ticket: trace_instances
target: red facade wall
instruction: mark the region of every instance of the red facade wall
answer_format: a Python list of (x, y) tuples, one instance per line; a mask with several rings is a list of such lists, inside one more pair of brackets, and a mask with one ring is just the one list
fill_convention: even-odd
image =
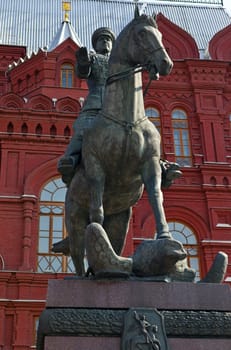
[[(34, 343), (34, 321), (44, 307), (48, 279), (63, 278), (64, 274), (36, 274), (36, 265), (38, 237), (38, 209), (40, 192), (45, 183), (58, 175), (56, 168), (57, 160), (63, 153), (70, 139), (65, 130), (72, 130), (72, 125), (81, 108), (78, 98), (87, 96), (86, 82), (75, 78), (74, 87), (69, 89), (60, 88), (60, 67), (64, 61), (75, 63), (76, 45), (69, 39), (51, 53), (40, 51), (30, 59), (14, 67), (0, 82), (0, 224), (1, 231), (0, 259), (0, 349), (29, 349)], [(159, 26), (163, 25), (165, 43), (174, 59), (174, 68), (171, 75), (152, 83), (145, 98), (145, 107), (157, 107), (161, 113), (164, 150), (164, 157), (170, 161), (174, 161), (174, 145), (171, 130), (171, 111), (175, 108), (183, 108), (190, 119), (189, 127), (192, 151), (193, 167), (183, 168), (183, 176), (164, 192), (164, 205), (168, 221), (178, 221), (186, 224), (196, 233), (199, 244), (201, 275), (205, 275), (218, 251), (224, 251), (231, 257), (231, 174), (230, 170), (231, 158), (230, 130), (231, 100), (231, 69), (229, 61), (219, 60), (199, 60), (194, 40), (179, 28), (167, 31), (167, 20), (159, 17)], [(142, 238), (150, 238), (155, 231), (155, 223), (145, 192), (143, 196), (134, 208), (129, 232), (123, 254), (129, 256)], [(8, 57), (10, 64), (12, 59), (12, 47), (4, 48), (4, 57)], [(182, 53), (180, 49), (179, 40), (185, 43)], [(229, 262), (227, 276), (231, 277), (231, 266)], [(20, 49), (14, 55), (24, 54), (24, 48)], [(144, 87), (149, 81), (144, 73)], [(53, 126), (56, 130), (56, 136), (51, 131)], [(0, 46), (1, 59), (3, 54)], [(58, 102), (53, 101), (54, 96)]]

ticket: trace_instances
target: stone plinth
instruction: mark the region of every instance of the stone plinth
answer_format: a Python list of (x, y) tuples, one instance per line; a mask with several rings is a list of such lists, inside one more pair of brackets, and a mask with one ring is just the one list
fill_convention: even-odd
[(46, 308), (40, 317), (37, 350), (57, 350), (61, 349), (76, 350), (102, 349), (107, 350), (119, 350), (124, 323), (124, 317), (130, 308), (155, 309), (161, 313), (164, 319), (165, 330), (167, 335), (169, 350), (231, 350), (231, 291), (228, 285), (211, 284), (175, 283), (153, 282), (137, 280), (102, 280), (70, 279), (68, 280), (54, 280), (49, 282), (48, 293)]
[[(120, 349), (120, 338), (111, 338), (109, 339), (105, 337), (90, 338), (88, 337), (68, 337), (68, 349), (67, 346), (67, 337), (60, 337), (46, 337), (45, 346), (45, 350), (79, 350), (77, 349), (85, 350), (96, 349), (107, 350)], [(230, 340), (218, 339), (176, 339), (170, 338), (168, 340), (169, 346), (169, 350), (175, 350), (173, 349), (182, 350), (220, 350), (230, 350)]]
[(144, 282), (140, 280), (126, 281), (100, 280), (96, 281), (92, 280), (71, 279), (62, 281), (58, 280), (49, 281), (48, 290), (47, 307), (62, 307), (91, 308), (119, 308), (142, 307), (162, 309), (179, 309), (210, 310), (231, 310), (231, 293), (229, 285), (209, 284), (202, 283), (200, 284), (177, 282), (173, 283), (149, 282)]

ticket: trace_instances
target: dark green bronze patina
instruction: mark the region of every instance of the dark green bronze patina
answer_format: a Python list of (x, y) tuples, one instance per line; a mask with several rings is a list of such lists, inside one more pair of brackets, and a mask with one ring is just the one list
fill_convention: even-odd
[(154, 18), (150, 16), (140, 15), (136, 12), (135, 19), (126, 26), (115, 42), (109, 60), (109, 77), (105, 89), (104, 99), (101, 112), (95, 117), (94, 128), (86, 130), (83, 136), (82, 155), (82, 162), (75, 173), (68, 190), (66, 200), (66, 225), (70, 240), (70, 252), (78, 275), (84, 274), (83, 262), (85, 246), (85, 228), (91, 222), (102, 224), (116, 253), (120, 255), (127, 232), (132, 206), (138, 201), (142, 194), (144, 184), (148, 193), (150, 202), (156, 219), (157, 238), (171, 238), (166, 220), (162, 203), (160, 153), (160, 136), (156, 128), (145, 116), (142, 87), (141, 70), (144, 68), (149, 71), (152, 79), (158, 78), (158, 75), (166, 75), (170, 73), (173, 64), (162, 44), (161, 37)]

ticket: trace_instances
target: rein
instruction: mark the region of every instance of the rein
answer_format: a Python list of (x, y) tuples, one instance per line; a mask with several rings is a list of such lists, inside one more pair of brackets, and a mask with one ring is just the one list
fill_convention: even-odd
[[(109, 76), (106, 81), (106, 85), (110, 85), (119, 80), (124, 79), (137, 73), (139, 73), (148, 68), (149, 64), (144, 64), (146, 65), (137, 65), (134, 67), (132, 67), (123, 71), (118, 72)], [(134, 122), (121, 121), (115, 118), (111, 114), (111, 116), (104, 114), (101, 110), (100, 115), (106, 119), (110, 120), (117, 124), (118, 124), (124, 128), (128, 134), (131, 134), (133, 128), (135, 127), (144, 121), (149, 119), (145, 116)], [(144, 90), (143, 95), (144, 96), (145, 96), (151, 83), (152, 79), (150, 78)], [(154, 52), (165, 49), (161, 46), (149, 52), (149, 53), (153, 54)]]
[(121, 121), (115, 118), (111, 115), (110, 116), (105, 114), (102, 112), (99, 114), (106, 119), (110, 120), (117, 124), (118, 124), (124, 128), (128, 134), (131, 134), (133, 128), (135, 127), (144, 121), (148, 119), (145, 115), (143, 118), (141, 118), (135, 122), (129, 122), (122, 120), (124, 121)]
[(140, 66), (142, 65), (138, 65), (134, 68), (135, 67), (132, 67), (128, 69), (114, 74), (109, 76), (106, 81), (106, 85), (109, 85), (119, 80), (124, 79), (137, 73), (141, 72), (145, 69), (146, 65)]
[[(106, 81), (106, 85), (109, 85), (119, 80), (124, 79), (135, 74), (144, 71), (147, 66), (148, 65), (144, 65), (142, 66), (139, 65), (134, 68), (133, 67), (129, 69), (116, 73), (108, 77)], [(143, 95), (144, 96), (145, 96), (151, 83), (152, 79), (150, 78), (144, 90)]]

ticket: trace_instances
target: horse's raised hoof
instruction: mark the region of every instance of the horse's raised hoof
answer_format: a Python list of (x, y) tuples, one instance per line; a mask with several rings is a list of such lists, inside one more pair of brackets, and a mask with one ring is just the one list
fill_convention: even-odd
[(127, 277), (131, 274), (132, 270), (132, 259), (128, 258), (121, 257), (116, 254), (113, 249), (107, 235), (105, 231), (101, 225), (97, 223), (92, 223), (86, 227), (86, 250), (88, 262), (90, 267), (94, 274), (98, 278), (110, 278)]
[(162, 172), (162, 174), (161, 187), (167, 189), (165, 188), (169, 188), (173, 183), (175, 179), (177, 179), (182, 176), (182, 172), (180, 171), (180, 167), (178, 163), (170, 162), (169, 162), (166, 160), (162, 160), (160, 161)]

